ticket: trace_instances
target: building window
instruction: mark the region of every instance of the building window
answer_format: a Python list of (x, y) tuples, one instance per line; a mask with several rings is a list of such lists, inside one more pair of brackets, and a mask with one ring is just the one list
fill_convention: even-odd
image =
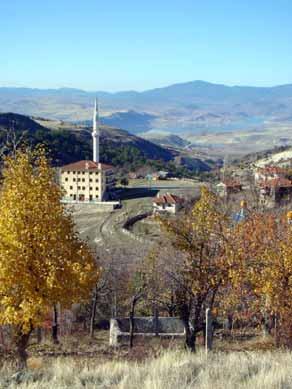
[(96, 195), (96, 199), (97, 198), (100, 196)]
[(82, 187), (82, 190), (85, 190), (85, 187)]
[(76, 200), (76, 194), (73, 195), (73, 200)]
[(79, 182), (82, 180), (79, 178), (76, 180)]
[(85, 173), (83, 170), (82, 174), (84, 175)]
[(70, 194), (70, 197), (73, 197), (73, 194)]
[(78, 186), (78, 190), (82, 189), (80, 188), (82, 187)]
[(92, 172), (89, 172), (90, 175), (92, 175)]
[(73, 186), (70, 186), (70, 190), (73, 190)]
[(80, 173), (78, 170), (77, 174), (79, 175)]
[(90, 187), (90, 191), (94, 190), (92, 189), (94, 188)]
[(99, 181), (98, 179), (95, 180), (97, 184)]
[(92, 182), (92, 179), (90, 177), (89, 182)]
[(73, 178), (73, 182), (76, 182), (76, 178)]
[(68, 180), (67, 176), (65, 179), (66, 183)]
[(76, 172), (74, 171), (71, 173), (76, 174)]
[(91, 201), (93, 200), (93, 196), (91, 194), (89, 197), (90, 202)]
[(82, 182), (85, 182), (85, 178), (82, 178)]
[(100, 188), (96, 187), (96, 191), (100, 190), (98, 189)]

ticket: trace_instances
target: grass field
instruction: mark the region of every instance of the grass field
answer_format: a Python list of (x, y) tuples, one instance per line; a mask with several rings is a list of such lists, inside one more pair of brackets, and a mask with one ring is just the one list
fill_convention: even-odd
[(12, 374), (8, 366), (4, 366), (0, 372), (0, 388), (38, 389), (80, 388), (153, 389), (193, 388), (200, 389), (239, 389), (243, 388), (260, 389), (292, 388), (292, 354), (288, 352), (273, 351), (265, 352), (247, 352), (217, 353), (209, 354), (207, 359), (203, 351), (193, 355), (183, 351), (174, 350), (165, 352), (158, 356), (139, 363), (131, 361), (111, 361), (105, 362), (86, 359), (65, 359), (60, 358), (49, 362), (44, 365), (40, 359), (31, 359), (28, 372)]

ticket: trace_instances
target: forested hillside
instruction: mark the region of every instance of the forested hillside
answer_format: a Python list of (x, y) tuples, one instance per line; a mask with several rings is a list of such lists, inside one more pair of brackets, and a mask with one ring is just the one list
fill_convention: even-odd
[[(0, 114), (0, 144), (3, 146), (7, 141), (7, 137), (12, 134), (15, 138), (16, 142), (26, 144), (33, 147), (40, 143), (45, 145), (48, 149), (54, 166), (58, 166), (79, 160), (92, 158), (92, 145), (91, 128), (88, 126), (78, 126), (73, 124), (60, 121), (54, 121), (37, 118), (32, 118), (22, 115), (11, 113)], [(153, 168), (165, 168), (177, 174), (188, 174), (193, 170), (188, 167), (176, 166), (173, 161), (177, 157), (178, 152), (162, 147), (151, 142), (128, 133), (127, 131), (111, 128), (107, 126), (102, 126), (101, 131), (101, 160), (106, 163), (110, 163), (126, 170), (132, 170), (147, 165)], [(209, 170), (209, 166), (202, 163), (199, 170)]]

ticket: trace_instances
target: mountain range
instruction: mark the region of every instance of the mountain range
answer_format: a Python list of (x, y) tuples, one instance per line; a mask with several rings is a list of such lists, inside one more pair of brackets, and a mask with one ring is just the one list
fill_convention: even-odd
[(266, 121), (287, 122), (292, 122), (292, 84), (270, 87), (230, 86), (199, 81), (193, 81), (140, 92), (134, 91), (128, 91), (112, 93), (102, 91), (90, 92), (77, 89), (66, 88), (58, 89), (0, 88), (0, 112), (15, 112), (23, 114), (73, 121), (82, 121), (91, 120), (93, 101), (96, 95), (100, 100), (102, 121), (106, 124), (125, 129), (133, 133), (140, 133), (156, 130), (180, 134), (189, 132), (194, 133), (200, 133), (204, 131), (221, 131), (261, 127)]
[(238, 155), (292, 144), (292, 84), (271, 87), (229, 86), (201, 81), (193, 81), (140, 92), (134, 91), (128, 91), (112, 93), (101, 91), (85, 91), (77, 89), (64, 88), (58, 89), (0, 88), (0, 112), (14, 112), (24, 115), (67, 122), (79, 126), (91, 126), (92, 120), (93, 104), (95, 97), (99, 98), (102, 124), (107, 127), (124, 129), (131, 133), (167, 148), (171, 147), (206, 153), (215, 157), (230, 154)]

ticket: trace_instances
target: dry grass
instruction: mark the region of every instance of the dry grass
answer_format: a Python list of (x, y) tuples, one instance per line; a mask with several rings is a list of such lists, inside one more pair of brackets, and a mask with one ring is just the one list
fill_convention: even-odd
[(49, 361), (35, 358), (30, 361), (30, 369), (24, 373), (13, 374), (7, 365), (2, 368), (0, 375), (0, 388), (30, 389), (55, 388), (100, 388), (133, 389), (141, 388), (150, 389), (186, 388), (207, 389), (237, 389), (246, 388), (259, 389), (292, 388), (292, 354), (287, 351), (214, 353), (209, 355), (207, 360), (203, 352), (192, 355), (183, 351), (176, 350), (165, 352), (157, 358), (153, 358), (140, 363), (128, 361), (118, 361), (100, 362), (88, 359), (69, 359), (61, 358)]

